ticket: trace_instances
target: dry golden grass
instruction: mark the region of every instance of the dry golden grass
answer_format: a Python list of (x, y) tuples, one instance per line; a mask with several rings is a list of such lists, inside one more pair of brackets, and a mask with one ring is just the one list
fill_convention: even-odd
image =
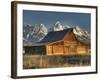
[(25, 54), (23, 56), (23, 68), (25, 69), (29, 69), (33, 68), (31, 69), (40, 68), (47, 68), (62, 67), (68, 67), (83, 66), (89, 66), (90, 64), (90, 55), (75, 55), (63, 56), (59, 56), (55, 55), (57, 56), (53, 56), (39, 55)]

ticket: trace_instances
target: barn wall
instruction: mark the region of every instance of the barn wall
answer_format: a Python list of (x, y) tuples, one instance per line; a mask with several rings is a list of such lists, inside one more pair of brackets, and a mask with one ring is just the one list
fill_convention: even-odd
[(64, 54), (64, 47), (62, 41), (60, 42), (56, 42), (58, 43), (51, 44), (47, 46), (46, 45), (47, 55), (60, 55)]
[(87, 52), (87, 50), (85, 46), (78, 46), (77, 49), (77, 53), (80, 54), (86, 54)]
[(30, 54), (32, 54), (34, 51), (34, 49), (31, 49), (34, 47), (30, 46), (31, 47), (26, 46), (24, 47), (25, 53)]
[(29, 54), (40, 55), (45, 55), (46, 54), (46, 50), (45, 46), (26, 46), (28, 47), (24, 47), (25, 51), (25, 53)]
[(72, 45), (68, 46), (65, 46), (64, 48), (66, 56), (67, 55), (71, 55), (76, 54), (76, 46)]
[(56, 55), (60, 55), (64, 54), (64, 49), (63, 45), (53, 45), (53, 54)]
[(90, 49), (89, 45), (86, 45), (80, 42), (78, 42), (77, 51), (78, 54), (90, 54)]
[(69, 42), (71, 43), (66, 44), (68, 43), (62, 45), (58, 43), (57, 45), (57, 43), (55, 44), (49, 45), (46, 47), (47, 55), (74, 55), (81, 54), (79, 55), (83, 54), (82, 55), (84, 54), (88, 54), (90, 50), (89, 47), (83, 44), (77, 44), (77, 42)]
[(47, 44), (46, 49), (46, 54), (48, 55), (52, 55), (53, 54), (52, 50), (52, 46), (50, 45), (48, 46)]

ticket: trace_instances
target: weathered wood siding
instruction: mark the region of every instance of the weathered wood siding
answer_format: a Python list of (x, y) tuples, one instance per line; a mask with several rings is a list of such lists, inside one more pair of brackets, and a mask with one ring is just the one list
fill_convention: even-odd
[(46, 50), (45, 46), (26, 46), (28, 47), (24, 47), (25, 51), (25, 53), (30, 54), (42, 55), (46, 55)]
[(57, 42), (56, 42), (53, 44), (47, 45), (46, 48), (47, 55), (70, 55), (81, 54), (85, 54), (89, 53), (89, 47), (87, 45), (80, 43), (82, 42), (77, 41), (76, 37), (75, 36), (71, 31), (68, 35), (67, 33), (63, 39), (63, 41)]
[(48, 55), (52, 55), (53, 54), (52, 49), (53, 51), (53, 47), (50, 45), (51, 46), (47, 45), (46, 48), (46, 54)]
[(64, 47), (62, 42), (59, 42), (49, 45), (46, 46), (47, 54), (48, 55), (60, 55), (64, 54)]

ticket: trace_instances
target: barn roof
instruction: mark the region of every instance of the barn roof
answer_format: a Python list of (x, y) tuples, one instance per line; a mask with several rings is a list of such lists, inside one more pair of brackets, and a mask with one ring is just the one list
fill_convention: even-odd
[(65, 35), (66, 34), (74, 29), (72, 28), (68, 28), (70, 29), (66, 29), (61, 31), (55, 31), (49, 32), (41, 42), (38, 43), (52, 42), (58, 41), (63, 39)]

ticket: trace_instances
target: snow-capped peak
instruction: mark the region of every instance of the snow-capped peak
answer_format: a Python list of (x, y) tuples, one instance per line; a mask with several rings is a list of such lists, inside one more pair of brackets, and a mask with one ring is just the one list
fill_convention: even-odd
[[(24, 37), (30, 42), (35, 43), (33, 42), (38, 42), (44, 38), (47, 34), (48, 32), (47, 27), (43, 24), (36, 24), (32, 27), (30, 27), (27, 29), (30, 29), (28, 31), (24, 32)], [(28, 28), (23, 28), (26, 30), (28, 30), (26, 29)]]
[(73, 32), (78, 40), (80, 40), (80, 41), (85, 43), (88, 44), (90, 43), (90, 35), (87, 31), (82, 29), (78, 26), (77, 25), (74, 29), (73, 27)]
[(77, 26), (73, 29), (73, 33), (79, 36), (82, 36), (83, 34), (83, 30), (78, 26)]
[(45, 25), (44, 24), (40, 24), (40, 32), (45, 34), (45, 36), (48, 32), (48, 31)]
[(63, 30), (63, 27), (61, 23), (59, 22), (61, 21), (57, 21), (54, 25), (53, 29), (54, 31), (58, 31)]

